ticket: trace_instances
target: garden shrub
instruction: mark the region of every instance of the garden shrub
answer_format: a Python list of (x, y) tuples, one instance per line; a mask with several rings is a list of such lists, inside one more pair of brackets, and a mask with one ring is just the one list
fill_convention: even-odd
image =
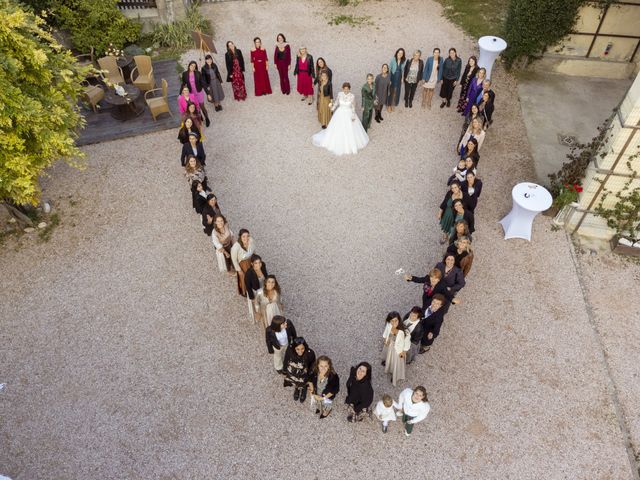
[(505, 30), (505, 37), (508, 47), (503, 56), (508, 66), (520, 59), (528, 59), (542, 54), (546, 48), (558, 42), (571, 31), (577, 19), (579, 8), (586, 0), (511, 0), (508, 9)]
[(203, 33), (211, 33), (211, 26), (208, 20), (203, 17), (198, 8), (197, 4), (190, 7), (184, 19), (167, 24), (160, 24), (156, 26), (153, 32), (153, 43), (159, 47), (166, 47), (175, 50), (180, 50), (193, 46), (193, 40), (191, 34), (192, 31), (200, 31)]
[(120, 50), (126, 45), (136, 42), (141, 32), (141, 25), (137, 22), (129, 19), (118, 9), (118, 0), (65, 0), (59, 2), (57, 7), (52, 10), (61, 28), (68, 31), (75, 49), (84, 53), (89, 52), (92, 46), (94, 48), (97, 56), (102, 56), (110, 45)]

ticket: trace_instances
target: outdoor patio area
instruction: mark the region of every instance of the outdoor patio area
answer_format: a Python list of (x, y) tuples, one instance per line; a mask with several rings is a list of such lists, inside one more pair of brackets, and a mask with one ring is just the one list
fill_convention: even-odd
[[(77, 144), (86, 145), (135, 136), (164, 130), (175, 127), (179, 124), (180, 116), (177, 102), (180, 86), (180, 79), (176, 68), (177, 62), (173, 60), (153, 61), (153, 69), (156, 82), (156, 88), (161, 88), (162, 78), (168, 82), (168, 102), (173, 116), (162, 114), (154, 121), (144, 99), (143, 91), (135, 102), (136, 108), (143, 110), (139, 115), (124, 121), (113, 117), (112, 111), (115, 107), (103, 99), (98, 104), (97, 113), (92, 110), (89, 105), (82, 105), (82, 112), (86, 122), (85, 128), (81, 131)], [(154, 92), (159, 96), (162, 92)]]

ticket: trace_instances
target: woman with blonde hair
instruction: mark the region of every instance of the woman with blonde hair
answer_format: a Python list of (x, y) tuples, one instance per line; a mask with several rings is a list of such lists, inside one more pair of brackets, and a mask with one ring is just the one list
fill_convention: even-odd
[(281, 291), (279, 283), (274, 275), (267, 275), (265, 279), (263, 288), (257, 291), (255, 299), (255, 303), (257, 307), (261, 323), (266, 329), (271, 323), (274, 316), (285, 314), (281, 298)]
[(465, 152), (464, 149), (472, 139), (475, 139), (477, 143), (477, 151), (479, 152), (485, 139), (485, 131), (482, 127), (482, 122), (480, 118), (473, 118), (470, 123), (465, 133), (459, 143), (457, 150), (460, 155), (464, 156)]

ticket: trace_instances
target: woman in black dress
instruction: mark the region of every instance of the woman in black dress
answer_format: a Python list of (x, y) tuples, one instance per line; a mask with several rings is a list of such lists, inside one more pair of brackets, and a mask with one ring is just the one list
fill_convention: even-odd
[(462, 185), (462, 189), (466, 196), (466, 204), (469, 210), (474, 214), (482, 189), (482, 183), (481, 179), (477, 178), (475, 171), (472, 169), (468, 169), (465, 178), (465, 180)]
[(345, 400), (349, 411), (347, 418), (348, 422), (358, 422), (363, 420), (369, 413), (371, 405), (373, 401), (374, 392), (371, 383), (372, 368), (370, 364), (366, 362), (361, 362), (355, 367), (351, 367), (350, 375), (346, 385), (347, 389), (347, 396)]
[(456, 242), (448, 247), (447, 253), (454, 255), (456, 266), (462, 269), (464, 277), (466, 277), (470, 270), (473, 260), (474, 255), (471, 247), (471, 243), (467, 237), (461, 236)]
[(284, 384), (285, 387), (292, 386), (294, 387), (293, 399), (303, 404), (306, 398), (308, 383), (316, 357), (314, 351), (308, 347), (307, 343), (303, 337), (296, 337), (288, 348), (285, 354), (284, 363), (283, 361), (285, 375)]

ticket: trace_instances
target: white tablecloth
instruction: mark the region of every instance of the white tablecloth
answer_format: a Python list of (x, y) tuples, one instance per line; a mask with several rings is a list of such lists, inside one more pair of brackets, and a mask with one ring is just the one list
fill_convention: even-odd
[(505, 239), (516, 238), (522, 238), (530, 241), (533, 220), (538, 213), (546, 210), (551, 207), (553, 201), (551, 195), (544, 187), (531, 183), (526, 182), (517, 184), (513, 187), (512, 192), (513, 205), (510, 213), (499, 222), (503, 227), (505, 234)]

